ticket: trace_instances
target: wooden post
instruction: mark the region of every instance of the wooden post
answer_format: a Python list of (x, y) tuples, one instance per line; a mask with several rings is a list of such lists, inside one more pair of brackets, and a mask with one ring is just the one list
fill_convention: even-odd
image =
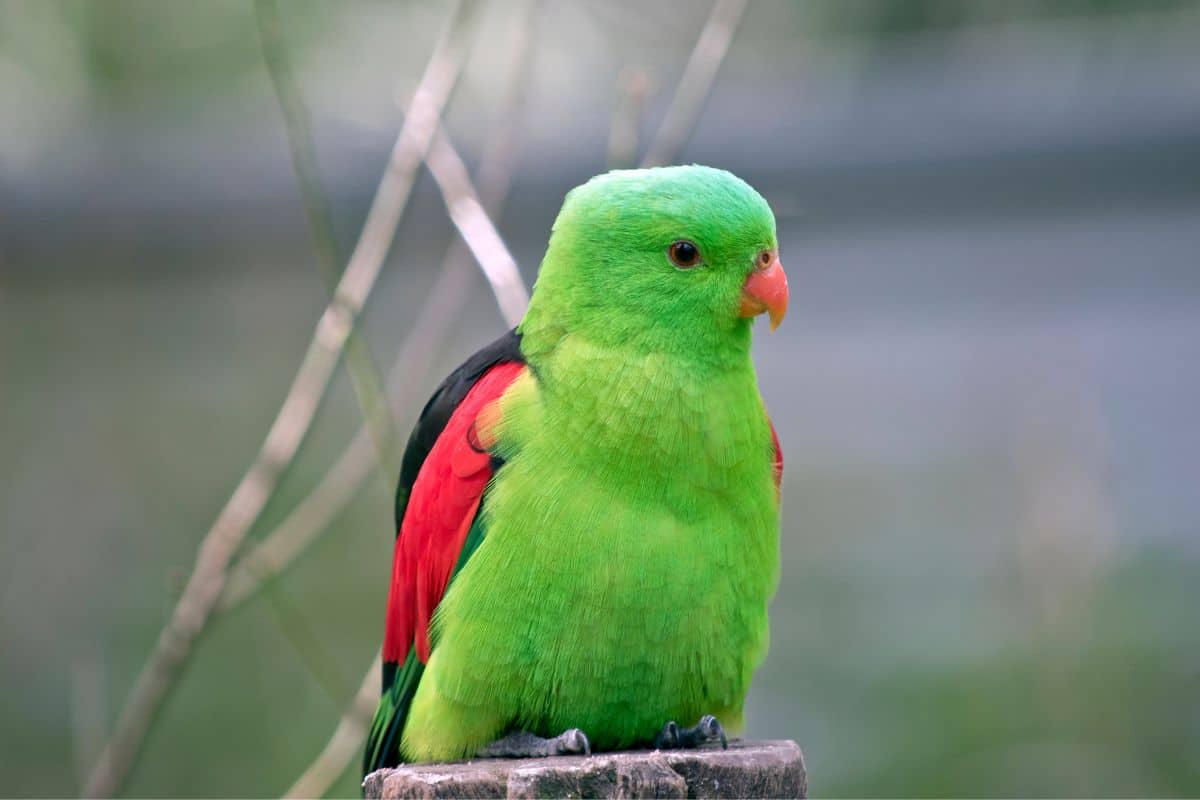
[(374, 772), (363, 781), (364, 796), (370, 800), (389, 798), (739, 798), (806, 798), (807, 776), (800, 747), (793, 741), (734, 741), (727, 750), (711, 745), (695, 750), (646, 750), (534, 759), (488, 759), (457, 763), (408, 765)]

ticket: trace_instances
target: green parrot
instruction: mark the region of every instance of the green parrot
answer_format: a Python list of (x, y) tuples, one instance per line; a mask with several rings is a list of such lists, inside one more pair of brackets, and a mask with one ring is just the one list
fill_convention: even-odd
[(646, 746), (691, 748), (741, 730), (747, 688), (768, 647), (768, 604), (778, 582), (781, 449), (760, 395), (750, 354), (752, 318), (766, 312), (774, 329), (785, 314), (788, 296), (771, 209), (755, 189), (728, 172), (696, 165), (609, 172), (570, 191), (556, 220), (527, 312), (518, 327), (472, 357), (441, 384), (421, 414), (403, 458), (396, 500), (397, 533), (383, 649), (383, 692), (366, 747), (364, 773), (402, 762), (446, 761), (481, 756), (540, 756)]

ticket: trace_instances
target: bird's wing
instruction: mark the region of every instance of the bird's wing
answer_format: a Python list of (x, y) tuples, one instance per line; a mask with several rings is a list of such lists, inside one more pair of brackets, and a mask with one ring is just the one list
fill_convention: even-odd
[(364, 760), (364, 773), (398, 763), (399, 739), (410, 704), (430, 654), (429, 623), (450, 582), (485, 535), (478, 513), (486, 487), (499, 461), (481, 444), (475, 420), (483, 408), (500, 397), (526, 367), (519, 348), (519, 336), (514, 330), (474, 355), (443, 382), (425, 407), (411, 435), (403, 458), (396, 500), (397, 530), (383, 650), (383, 681), (381, 701), (370, 730)]

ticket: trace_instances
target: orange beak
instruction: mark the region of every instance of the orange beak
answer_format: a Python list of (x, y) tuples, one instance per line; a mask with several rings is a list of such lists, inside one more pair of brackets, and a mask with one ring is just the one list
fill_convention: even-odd
[(789, 297), (787, 278), (780, 261), (776, 255), (767, 267), (753, 272), (748, 276), (743, 286), (739, 313), (741, 317), (753, 317), (765, 312), (769, 315), (771, 331), (775, 330), (784, 318), (787, 310)]

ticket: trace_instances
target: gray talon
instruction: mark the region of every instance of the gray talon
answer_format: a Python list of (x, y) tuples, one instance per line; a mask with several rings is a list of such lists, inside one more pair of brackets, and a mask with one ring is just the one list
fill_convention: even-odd
[(655, 738), (655, 748), (660, 749), (687, 748), (696, 748), (710, 742), (719, 740), (723, 749), (728, 749), (727, 736), (720, 722), (712, 715), (704, 715), (694, 727), (681, 729), (674, 720), (666, 723)]
[(515, 758), (548, 757), (573, 754), (591, 755), (590, 743), (585, 733), (577, 728), (571, 728), (552, 738), (543, 738), (524, 730), (514, 731), (477, 752), (479, 758)]
[(576, 754), (591, 755), (590, 743), (587, 736), (581, 729), (573, 728), (564, 732), (554, 739), (558, 744), (558, 751), (559, 755)]
[(654, 745), (656, 749), (674, 749), (681, 746), (680, 735), (680, 729), (676, 722), (672, 720), (666, 723), (656, 736)]
[(704, 740), (709, 741), (720, 740), (723, 749), (728, 749), (728, 743), (726, 734), (722, 726), (715, 716), (711, 715), (705, 715), (695, 727), (702, 733)]

